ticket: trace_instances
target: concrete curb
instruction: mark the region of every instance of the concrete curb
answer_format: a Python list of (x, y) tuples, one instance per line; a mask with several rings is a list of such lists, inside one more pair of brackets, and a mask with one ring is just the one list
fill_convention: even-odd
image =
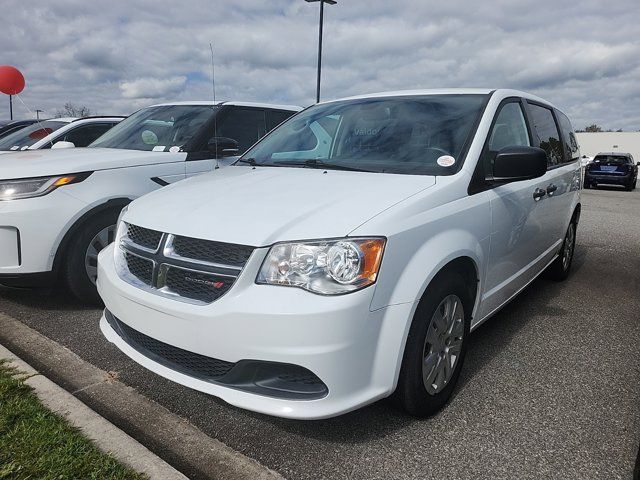
[(27, 361), (39, 371), (94, 411), (122, 430), (191, 479), (242, 480), (283, 480), (282, 476), (207, 435), (187, 421), (117, 380), (113, 375), (90, 364), (68, 349), (13, 318), (0, 312), (0, 343)]
[(52, 411), (66, 419), (69, 423), (77, 428), (101, 450), (110, 454), (121, 463), (130, 467), (136, 471), (146, 474), (150, 479), (183, 480), (187, 478), (145, 447), (92, 410), (71, 394), (42, 375), (6, 348), (0, 345), (0, 359), (8, 359), (8, 364), (16, 368), (22, 373), (30, 375), (24, 382), (33, 388), (34, 392), (44, 405)]

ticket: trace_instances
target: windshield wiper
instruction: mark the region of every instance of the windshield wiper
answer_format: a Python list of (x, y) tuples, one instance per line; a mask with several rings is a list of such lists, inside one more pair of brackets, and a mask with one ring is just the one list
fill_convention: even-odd
[(322, 160), (316, 159), (306, 159), (308, 160), (290, 161), (277, 161), (273, 162), (274, 165), (281, 166), (291, 166), (296, 167), (315, 168), (350, 171), (371, 172), (371, 170), (362, 169), (360, 168), (337, 164), (329, 163)]
[(257, 162), (256, 162), (255, 158), (239, 158), (236, 163), (245, 163), (251, 166), (258, 166)]

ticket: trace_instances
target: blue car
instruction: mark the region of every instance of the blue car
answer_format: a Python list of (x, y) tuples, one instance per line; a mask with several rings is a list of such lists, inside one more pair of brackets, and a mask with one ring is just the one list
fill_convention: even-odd
[(617, 185), (625, 187), (629, 191), (635, 189), (637, 183), (638, 171), (638, 166), (640, 162), (636, 163), (630, 153), (613, 152), (609, 153), (600, 153), (595, 156), (592, 162), (587, 165), (585, 171), (584, 184), (584, 188), (592, 188), (601, 185)]

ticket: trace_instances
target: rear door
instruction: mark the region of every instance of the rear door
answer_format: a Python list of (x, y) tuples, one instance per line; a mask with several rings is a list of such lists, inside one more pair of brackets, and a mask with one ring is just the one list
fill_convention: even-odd
[[(265, 135), (267, 130), (265, 109), (260, 108), (227, 106), (210, 129), (209, 138), (216, 136), (230, 138), (237, 141), (239, 146), (238, 155), (215, 159), (215, 155), (211, 152), (206, 159), (199, 159), (203, 157), (196, 157), (192, 160), (187, 160), (186, 172), (187, 176), (191, 176), (213, 170), (217, 162), (226, 165), (232, 163), (252, 145)], [(206, 150), (208, 141), (203, 144), (202, 148)]]

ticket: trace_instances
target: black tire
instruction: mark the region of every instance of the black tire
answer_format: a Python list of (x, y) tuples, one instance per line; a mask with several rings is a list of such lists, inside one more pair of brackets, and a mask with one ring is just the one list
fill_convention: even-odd
[[(547, 276), (553, 280), (558, 281), (563, 281), (567, 279), (570, 273), (575, 249), (577, 226), (573, 218), (567, 230), (559, 255), (547, 269)], [(568, 261), (564, 262), (567, 245), (570, 240), (571, 242)], [(573, 229), (573, 234), (570, 236), (570, 229)]]
[(592, 188), (591, 184), (585, 180), (583, 184), (583, 187), (584, 189), (588, 189)]
[[(398, 406), (411, 415), (417, 417), (423, 417), (430, 416), (436, 413), (447, 403), (453, 392), (461, 371), (466, 353), (473, 305), (468, 285), (462, 275), (453, 271), (445, 271), (435, 277), (420, 301), (413, 318), (404, 352), (398, 383), (393, 399)], [(423, 364), (426, 339), (434, 314), (445, 298), (451, 295), (455, 295), (462, 300), (464, 311), (464, 320), (462, 342), (460, 353), (454, 365), (453, 373), (443, 389), (436, 393), (430, 393), (427, 389), (423, 377)]]
[[(94, 283), (89, 276), (85, 263), (85, 259), (91, 243), (100, 232), (109, 227), (115, 227), (119, 213), (118, 211), (107, 211), (99, 214), (86, 221), (74, 234), (66, 250), (64, 258), (64, 263), (62, 267), (62, 279), (70, 292), (82, 302), (89, 305), (99, 305), (102, 303)], [(110, 241), (114, 240), (110, 235)]]
[(633, 191), (636, 187), (637, 180), (634, 180), (634, 181), (630, 183), (626, 186), (626, 190), (629, 191)]

